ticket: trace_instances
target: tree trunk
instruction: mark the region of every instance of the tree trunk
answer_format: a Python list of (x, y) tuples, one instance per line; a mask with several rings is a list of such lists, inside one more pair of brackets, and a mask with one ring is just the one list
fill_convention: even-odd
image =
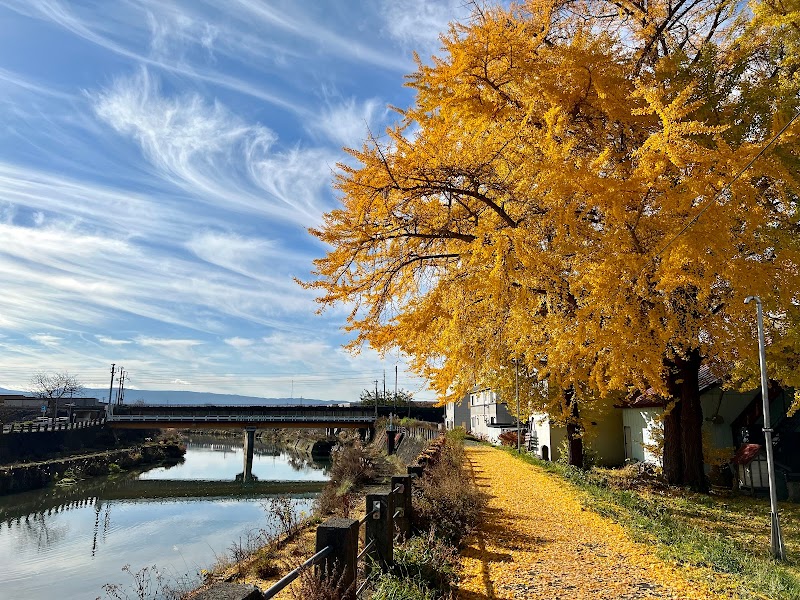
[(583, 469), (584, 463), (584, 456), (582, 438), (582, 433), (579, 418), (579, 412), (573, 388), (571, 387), (564, 391), (564, 395), (567, 406), (569, 410), (569, 416), (567, 420), (566, 428), (568, 447), (568, 463), (573, 466)]
[[(709, 490), (704, 468), (702, 436), (702, 411), (698, 381), (698, 376), (701, 360), (699, 350), (693, 350), (684, 357), (675, 358), (669, 365), (668, 387), (669, 391), (677, 403), (676, 408), (664, 421), (664, 472), (669, 484), (688, 485), (695, 491), (707, 493)], [(680, 472), (676, 465), (680, 463)]]
[(663, 472), (668, 485), (683, 485), (683, 464), (680, 423), (680, 419), (682, 404), (678, 396), (670, 388), (670, 393), (674, 399), (671, 403), (671, 409), (663, 418)]

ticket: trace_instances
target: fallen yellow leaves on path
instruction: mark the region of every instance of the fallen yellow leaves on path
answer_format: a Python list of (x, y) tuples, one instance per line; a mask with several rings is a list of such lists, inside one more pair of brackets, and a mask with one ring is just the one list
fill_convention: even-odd
[(456, 596), (464, 600), (503, 599), (589, 600), (700, 599), (707, 600), (730, 597), (713, 593), (702, 581), (722, 576), (695, 568), (668, 564), (659, 560), (650, 546), (632, 541), (618, 524), (581, 506), (578, 492), (567, 483), (541, 469), (518, 460), (507, 452), (485, 446), (469, 446), (465, 450), (476, 483), (490, 498), (477, 532), (468, 539), (469, 544), (462, 552), (461, 577)]

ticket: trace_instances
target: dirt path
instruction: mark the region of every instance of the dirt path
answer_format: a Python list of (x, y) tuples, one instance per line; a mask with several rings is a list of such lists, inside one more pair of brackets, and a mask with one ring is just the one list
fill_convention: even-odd
[(661, 562), (647, 545), (631, 541), (619, 525), (581, 506), (577, 491), (565, 482), (500, 450), (484, 446), (471, 446), (465, 450), (477, 485), (490, 497), (480, 529), (462, 552), (462, 574), (457, 597), (464, 600), (505, 599), (590, 600), (699, 599), (711, 600), (725, 597), (712, 594), (701, 579), (715, 575), (694, 570), (691, 583), (688, 569)]

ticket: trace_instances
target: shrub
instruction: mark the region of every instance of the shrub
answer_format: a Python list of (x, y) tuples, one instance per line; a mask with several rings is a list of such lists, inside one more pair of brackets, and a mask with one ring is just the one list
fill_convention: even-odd
[(461, 541), (474, 527), (485, 504), (485, 499), (472, 482), (463, 467), (463, 445), (447, 439), (444, 445), (438, 461), (427, 469), (419, 485), (419, 492), (415, 498), (415, 516), (418, 528), (427, 531), (431, 531), (445, 542), (457, 546)]
[(463, 443), (464, 439), (465, 439), (467, 434), (464, 428), (459, 426), (447, 431), (446, 436), (447, 439), (457, 443)]
[(517, 444), (517, 431), (509, 431), (500, 434), (499, 439), (502, 445), (510, 447), (516, 448)]
[(114, 462), (108, 464), (108, 470), (110, 474), (119, 474), (123, 469), (116, 463), (112, 463)]
[(338, 445), (331, 452), (332, 465), (330, 471), (330, 479), (338, 485), (346, 483), (351, 487), (360, 485), (375, 476), (375, 456), (364, 447), (359, 440), (355, 440), (352, 444)]
[(352, 584), (349, 588), (343, 585), (342, 577), (336, 577), (334, 573), (330, 573), (326, 570), (315, 568), (303, 570), (298, 579), (299, 583), (291, 587), (292, 595), (293, 600), (340, 600), (348, 595), (348, 592), (352, 592)]
[(423, 582), (415, 578), (402, 577), (392, 574), (384, 574), (377, 581), (373, 592), (371, 596), (372, 600), (436, 600), (437, 596), (434, 591), (427, 588)]
[(448, 592), (457, 579), (457, 573), (459, 561), (459, 555), (456, 549), (437, 537), (432, 529), (425, 535), (412, 537), (404, 543), (397, 546), (394, 551), (394, 568), (398, 575), (417, 579), (430, 589), (444, 593)]
[(110, 583), (104, 584), (102, 588), (106, 595), (106, 600), (180, 600), (193, 586), (190, 577), (184, 576), (175, 581), (171, 581), (156, 565), (146, 566), (134, 572), (129, 565), (122, 566), (122, 571), (128, 575), (128, 584), (116, 584)]
[(271, 523), (275, 528), (277, 537), (283, 536), (287, 539), (291, 537), (300, 529), (305, 512), (299, 514), (297, 508), (302, 500), (292, 498), (287, 495), (269, 497), (261, 503), (267, 517), (267, 521)]
[(335, 514), (348, 517), (358, 499), (352, 494), (352, 490), (366, 482), (376, 475), (375, 456), (373, 452), (363, 446), (359, 440), (354, 440), (351, 444), (337, 445), (331, 452), (332, 465), (330, 471), (330, 480), (317, 500), (317, 510), (322, 514)]
[(252, 576), (262, 579), (268, 579), (276, 577), (282, 574), (283, 570), (276, 561), (278, 554), (275, 544), (268, 544), (267, 546), (259, 550), (249, 565), (249, 571)]

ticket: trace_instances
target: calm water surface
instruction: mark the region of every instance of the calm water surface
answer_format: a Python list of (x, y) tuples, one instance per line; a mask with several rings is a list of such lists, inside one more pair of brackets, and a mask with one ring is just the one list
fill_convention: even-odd
[[(133, 580), (120, 569), (128, 563), (134, 572), (147, 565), (157, 565), (160, 571), (174, 578), (194, 575), (227, 551), (235, 540), (246, 539), (248, 532), (271, 527), (262, 504), (272, 481), (292, 481), (301, 486), (327, 480), (325, 465), (300, 459), (282, 451), (257, 445), (252, 469), (259, 482), (251, 486), (234, 483), (236, 475), (242, 472), (243, 456), (239, 439), (203, 437), (189, 440), (184, 463), (168, 468), (156, 468), (137, 476), (94, 478), (68, 488), (55, 487), (0, 498), (0, 597), (4, 600), (86, 599), (107, 598), (102, 586), (106, 583), (130, 584)], [(313, 495), (307, 492), (290, 494), (298, 499), (298, 510), (309, 510)]]

